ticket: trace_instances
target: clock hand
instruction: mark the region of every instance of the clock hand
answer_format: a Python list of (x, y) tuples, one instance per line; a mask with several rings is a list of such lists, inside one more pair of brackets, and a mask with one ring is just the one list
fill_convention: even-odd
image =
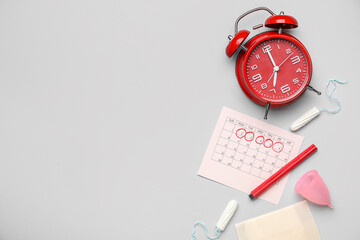
[(288, 59), (293, 53), (291, 53), (278, 67), (280, 67), (284, 62), (285, 64), (286, 59), (287, 61)]
[(268, 83), (271, 79), (274, 74), (274, 79), (273, 84), (274, 88), (276, 86), (277, 78), (277, 73), (279, 70), (279, 66), (276, 66), (275, 62), (269, 50), (266, 51), (274, 67), (274, 69), (272, 75), (271, 74), (269, 81), (268, 79)]
[(267, 52), (270, 58), (273, 65), (274, 65), (274, 69), (272, 74), (269, 80), (268, 79), (268, 83), (270, 81), (272, 76), (274, 75), (273, 86), (274, 87), (276, 86), (277, 80), (277, 72), (279, 71), (279, 67), (288, 60), (293, 53), (292, 53), (278, 66), (277, 67), (274, 61), (270, 52), (268, 50)]
[(276, 85), (277, 79), (277, 71), (274, 71), (274, 76), (273, 87), (277, 86)]
[(267, 52), (270, 59), (274, 67), (276, 66), (276, 65), (272, 56), (269, 50), (266, 50), (266, 52)]
[(267, 82), (268, 84), (274, 74), (275, 72), (274, 70)]

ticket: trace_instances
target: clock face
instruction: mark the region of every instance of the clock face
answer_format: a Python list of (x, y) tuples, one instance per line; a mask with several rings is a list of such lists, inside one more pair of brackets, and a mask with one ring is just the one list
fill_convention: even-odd
[(282, 38), (272, 38), (263, 41), (253, 47), (247, 55), (248, 56), (244, 63), (244, 76), (247, 86), (256, 97), (262, 99), (266, 102), (275, 103), (290, 101), (298, 95), (301, 95), (309, 81), (309, 73), (311, 66), (308, 61), (308, 54), (304, 53), (303, 49), (293, 42), (288, 39)]

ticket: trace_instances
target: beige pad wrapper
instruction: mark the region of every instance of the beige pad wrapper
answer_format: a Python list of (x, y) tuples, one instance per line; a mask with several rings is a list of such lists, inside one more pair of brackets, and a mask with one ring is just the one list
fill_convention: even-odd
[(249, 220), (236, 224), (235, 226), (239, 240), (315, 240), (321, 240), (316, 224), (306, 201), (303, 201), (296, 204)]

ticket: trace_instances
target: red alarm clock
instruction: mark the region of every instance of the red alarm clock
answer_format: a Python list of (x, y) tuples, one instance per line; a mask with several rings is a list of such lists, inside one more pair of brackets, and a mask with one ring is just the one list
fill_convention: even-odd
[[(226, 49), (226, 53), (229, 58), (238, 50), (239, 52), (236, 65), (236, 74), (240, 85), (242, 89), (249, 98), (256, 103), (266, 107), (265, 118), (266, 120), (270, 107), (280, 107), (291, 103), (298, 99), (305, 91), (307, 88), (316, 92), (320, 95), (321, 93), (309, 85), (312, 73), (312, 64), (310, 56), (304, 45), (297, 39), (291, 35), (284, 33), (282, 29), (290, 29), (298, 27), (298, 22), (293, 16), (285, 15), (282, 11), (278, 16), (269, 9), (264, 7), (260, 7), (251, 10), (238, 17), (235, 23), (235, 37), (229, 36), (230, 41)], [(241, 19), (249, 14), (263, 9), (272, 15), (265, 20), (265, 27), (276, 29), (276, 31), (263, 32), (244, 42), (251, 32), (247, 30), (238, 30), (238, 24)], [(264, 26), (260, 24), (253, 27), (254, 30)]]

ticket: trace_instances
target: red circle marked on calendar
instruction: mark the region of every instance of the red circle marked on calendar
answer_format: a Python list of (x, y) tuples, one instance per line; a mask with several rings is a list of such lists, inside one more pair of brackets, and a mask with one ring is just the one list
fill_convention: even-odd
[(263, 136), (258, 136), (255, 140), (256, 143), (261, 145), (261, 143), (262, 145), (265, 139)]
[(250, 131), (246, 133), (245, 136), (245, 140), (248, 141), (252, 141), (253, 140), (255, 135), (254, 136), (254, 132)]
[(245, 129), (243, 128), (241, 128), (236, 131), (236, 135), (239, 139), (243, 138), (246, 134), (247, 133)]
[(267, 148), (269, 148), (273, 145), (273, 141), (270, 139), (266, 139), (264, 142), (264, 146)]
[(274, 143), (272, 148), (275, 152), (279, 153), (283, 150), (284, 146), (284, 144), (280, 142), (275, 142), (277, 143)]

